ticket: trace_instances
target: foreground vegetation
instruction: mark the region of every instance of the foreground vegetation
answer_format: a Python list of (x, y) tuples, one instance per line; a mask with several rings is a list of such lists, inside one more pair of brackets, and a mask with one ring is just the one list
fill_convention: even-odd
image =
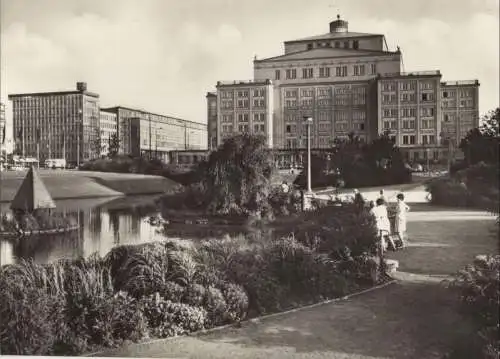
[[(428, 189), (432, 196), (432, 203), (442, 205), (477, 208), (488, 211), (499, 218), (500, 192), (498, 187), (500, 170), (499, 163), (499, 156), (500, 135), (499, 131), (500, 107), (484, 116), (481, 126), (470, 131), (461, 142), (460, 147), (465, 155), (465, 160), (452, 167), (450, 176), (430, 183)], [(449, 356), (453, 359), (478, 358), (493, 359), (500, 357), (500, 342), (498, 337), (499, 325), (500, 289), (500, 254), (477, 255), (475, 261), (459, 272), (452, 283), (451, 288), (457, 291), (466, 317), (472, 320), (476, 331), (468, 340), (461, 342)], [(498, 241), (499, 227), (497, 226), (495, 235)]]
[(341, 207), (324, 206), (304, 215), (302, 226), (298, 226), (287, 236), (240, 237), (208, 240), (197, 242), (168, 240), (164, 242), (139, 246), (123, 246), (115, 248), (105, 257), (43, 265), (28, 262), (2, 267), (0, 271), (0, 343), (3, 354), (58, 355), (73, 355), (152, 337), (161, 338), (178, 335), (239, 321), (243, 319), (340, 296), (380, 281), (378, 260), (375, 256), (376, 233), (372, 217), (366, 212), (347, 204)]

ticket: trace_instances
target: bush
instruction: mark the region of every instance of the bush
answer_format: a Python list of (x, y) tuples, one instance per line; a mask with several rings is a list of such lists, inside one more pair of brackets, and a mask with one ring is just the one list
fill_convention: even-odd
[(248, 305), (248, 299), (247, 295), (241, 286), (236, 284), (231, 283), (227, 283), (222, 286), (222, 292), (226, 302), (227, 306), (227, 310), (226, 314), (230, 322), (236, 321), (240, 321), (245, 319), (247, 313)]
[(206, 290), (206, 298), (207, 322), (207, 326), (211, 327), (221, 325), (226, 323), (228, 319), (226, 314), (228, 308), (227, 303), (220, 289), (212, 286), (208, 286)]
[(168, 337), (186, 334), (192, 332), (204, 329), (205, 322), (207, 321), (207, 314), (204, 309), (195, 307), (185, 304), (173, 302), (165, 299), (157, 293), (143, 298), (141, 302), (144, 309), (144, 313), (154, 336), (160, 338)]
[(493, 256), (478, 256), (473, 263), (458, 273), (455, 279), (451, 284), (452, 288), (458, 289), (463, 310), (466, 315), (473, 319), (476, 326), (477, 335), (472, 341), (472, 347), (476, 346), (482, 352), (476, 352), (474, 357), (492, 359), (497, 358), (500, 354), (500, 342), (498, 338), (498, 332), (500, 297), (500, 255)]

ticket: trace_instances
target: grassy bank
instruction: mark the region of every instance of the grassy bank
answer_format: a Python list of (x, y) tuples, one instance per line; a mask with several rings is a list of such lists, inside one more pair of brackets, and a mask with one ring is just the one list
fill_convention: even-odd
[[(84, 171), (45, 171), (41, 170), (40, 176), (52, 197), (55, 199), (70, 199), (104, 197), (112, 197), (124, 195), (156, 194), (165, 192), (177, 185), (174, 181), (158, 176), (135, 174), (125, 174), (107, 173)], [(0, 202), (6, 202), (12, 201), (23, 180), (25, 173), (3, 172), (1, 180)]]
[(0, 342), (3, 354), (74, 355), (102, 348), (119, 346), (127, 341), (140, 341), (146, 338), (164, 338), (240, 321), (245, 318), (276, 312), (330, 298), (339, 297), (378, 282), (378, 261), (374, 254), (376, 240), (373, 219), (365, 211), (359, 212), (353, 206), (323, 207), (312, 213), (304, 213), (289, 236), (231, 237), (196, 242), (167, 240), (161, 243), (117, 247), (105, 257), (40, 266), (29, 262), (3, 267), (0, 271), (0, 312), (2, 316)]

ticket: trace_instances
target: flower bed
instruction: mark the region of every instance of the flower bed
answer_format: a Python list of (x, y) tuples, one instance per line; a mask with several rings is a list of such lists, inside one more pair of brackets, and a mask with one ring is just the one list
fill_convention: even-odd
[(176, 240), (138, 246), (123, 246), (114, 248), (106, 257), (58, 263), (41, 266), (27, 261), (0, 269), (0, 343), (3, 354), (58, 355), (73, 355), (153, 337), (161, 338), (185, 334), (203, 329), (237, 322), (246, 318), (266, 314), (345, 295), (358, 289), (371, 286), (379, 281), (378, 259), (374, 256), (376, 239), (372, 218), (364, 212), (360, 213), (350, 205), (341, 207), (325, 206), (303, 215), (287, 236), (280, 234), (274, 237), (266, 235), (259, 238), (231, 237), (196, 242)]

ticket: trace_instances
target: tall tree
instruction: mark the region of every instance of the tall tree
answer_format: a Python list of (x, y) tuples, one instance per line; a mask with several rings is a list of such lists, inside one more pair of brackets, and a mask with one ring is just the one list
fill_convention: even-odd
[(114, 133), (109, 136), (108, 150), (108, 155), (110, 158), (114, 157), (118, 154), (120, 146), (120, 140), (118, 134), (119, 133)]
[(206, 166), (206, 174), (203, 182), (206, 189), (207, 206), (210, 213), (228, 214), (232, 213), (242, 215), (256, 214), (260, 215), (269, 210), (268, 198), (271, 191), (271, 174), (273, 166), (272, 155), (266, 146), (266, 137), (246, 134), (241, 134), (226, 140), (218, 150), (211, 153)]
[(500, 139), (499, 130), (500, 108), (497, 108), (489, 112), (483, 117), (480, 126), (471, 130), (467, 133), (466, 137), (462, 139), (459, 147), (463, 151), (468, 164), (474, 164), (483, 161), (487, 163), (498, 163), (499, 159), (499, 149)]
[(96, 157), (94, 158), (99, 158), (103, 149), (103, 147), (100, 128), (97, 127), (95, 130), (95, 135), (91, 143), (91, 148), (92, 154)]

